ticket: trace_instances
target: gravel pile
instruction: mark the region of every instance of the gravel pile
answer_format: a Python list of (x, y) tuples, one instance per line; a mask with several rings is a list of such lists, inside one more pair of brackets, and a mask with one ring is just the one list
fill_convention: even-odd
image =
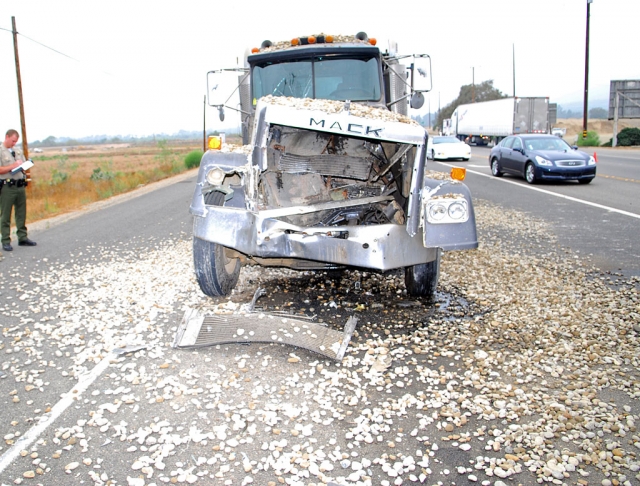
[[(74, 405), (35, 440), (0, 474), (1, 484), (159, 485), (163, 484), (288, 485), (533, 484), (633, 485), (640, 481), (638, 418), (640, 390), (638, 342), (640, 315), (639, 280), (624, 281), (594, 272), (586, 261), (557, 246), (543, 224), (515, 212), (477, 203), (476, 215), (481, 237), (480, 250), (444, 254), (439, 299), (434, 305), (407, 297), (401, 272), (381, 274), (353, 271), (337, 275), (244, 267), (238, 288), (229, 299), (205, 299), (193, 278), (189, 237), (138, 252), (120, 253), (105, 251), (95, 259), (74, 258), (65, 265), (41, 262), (47, 271), (33, 271), (28, 281), (12, 284), (24, 270), (2, 268), (1, 388), (3, 455), (69, 391), (73, 395), (76, 381), (107, 358), (107, 369), (85, 393), (76, 393)], [(354, 313), (360, 318), (357, 331), (342, 363), (337, 364), (302, 350), (270, 344), (216, 346), (191, 352), (170, 349), (177, 323), (187, 307), (212, 312), (237, 312), (260, 284), (269, 294), (258, 301), (265, 309), (317, 316), (317, 320), (338, 328)]]
[[(322, 111), (329, 114), (335, 114), (345, 111), (345, 102), (341, 101), (321, 99), (300, 98), (266, 95), (259, 100), (272, 105), (288, 106), (298, 109)], [(351, 115), (364, 118), (375, 119), (390, 122), (398, 122), (416, 126), (420, 126), (416, 121), (407, 116), (384, 109), (369, 106), (362, 104), (351, 102), (349, 106), (348, 110)]]

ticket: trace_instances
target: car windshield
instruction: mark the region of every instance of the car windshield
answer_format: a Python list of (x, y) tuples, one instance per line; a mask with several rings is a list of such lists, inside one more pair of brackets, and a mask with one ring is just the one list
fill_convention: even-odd
[(375, 57), (351, 58), (324, 56), (319, 56), (312, 59), (303, 60), (292, 62), (282, 62), (274, 64), (267, 62), (254, 67), (252, 73), (253, 99), (268, 95), (304, 98), (362, 101), (379, 101), (381, 97), (381, 88), (378, 62)]
[(446, 137), (434, 137), (433, 140), (433, 144), (452, 143), (461, 143), (461, 141), (455, 137), (452, 137), (448, 136)]
[(530, 150), (539, 150), (562, 151), (567, 151), (572, 148), (563, 140), (557, 137), (543, 137), (545, 138), (525, 139), (524, 142), (526, 148)]

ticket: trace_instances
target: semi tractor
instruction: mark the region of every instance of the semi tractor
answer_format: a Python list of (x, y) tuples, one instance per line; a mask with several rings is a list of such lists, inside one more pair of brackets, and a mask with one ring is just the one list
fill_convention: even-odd
[(549, 114), (549, 99), (545, 97), (511, 97), (496, 100), (460, 105), (455, 109), (448, 124), (448, 135), (452, 135), (471, 144), (482, 145), (493, 145), (508, 135), (528, 133), (550, 133)]
[[(213, 297), (227, 295), (235, 288), (243, 264), (286, 267), (302, 270), (357, 268), (383, 272), (403, 268), (407, 292), (411, 295), (430, 298), (435, 294), (442, 251), (474, 249), (478, 246), (472, 200), (461, 169), (450, 174), (427, 171), (427, 131), (406, 115), (409, 107), (420, 108), (430, 84), (430, 61), (427, 55), (400, 56), (391, 49), (384, 52), (364, 32), (353, 36), (313, 35), (276, 43), (266, 41), (246, 56), (245, 66), (208, 72), (208, 103), (218, 110), (222, 121), (226, 110), (238, 110), (242, 121), (243, 146), (222, 145), (214, 136), (202, 159), (190, 209), (193, 219), (193, 255), (196, 278), (203, 293)], [(223, 91), (225, 75), (233, 76), (236, 84), (229, 92)]]

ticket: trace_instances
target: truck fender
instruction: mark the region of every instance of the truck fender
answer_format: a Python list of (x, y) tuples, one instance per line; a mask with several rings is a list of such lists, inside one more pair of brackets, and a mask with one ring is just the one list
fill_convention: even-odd
[[(219, 191), (225, 193), (225, 206), (241, 208), (246, 210), (245, 198), (247, 179), (247, 175), (249, 172), (250, 162), (247, 154), (239, 152), (222, 152), (209, 150), (203, 156), (200, 164), (196, 186), (190, 208), (191, 215), (203, 217), (206, 216), (206, 209), (204, 201), (204, 195), (213, 191)], [(213, 186), (207, 180), (207, 174), (214, 169), (220, 169), (227, 175), (232, 175), (236, 174), (240, 177), (234, 177), (233, 184), (224, 183), (220, 186)]]
[[(440, 180), (425, 178), (422, 195), (422, 216), (424, 232), (424, 246), (441, 248), (445, 251), (476, 249), (478, 246), (475, 216), (472, 199), (468, 188), (465, 184), (456, 181)], [(463, 222), (455, 221), (446, 216), (440, 221), (435, 221), (428, 213), (434, 205), (438, 205), (440, 209), (446, 209), (452, 204), (457, 202), (466, 208), (466, 218), (461, 218)]]

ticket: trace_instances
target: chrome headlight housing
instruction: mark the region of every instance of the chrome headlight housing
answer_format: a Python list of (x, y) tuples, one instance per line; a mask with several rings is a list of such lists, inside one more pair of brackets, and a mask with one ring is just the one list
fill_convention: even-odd
[(466, 222), (469, 218), (469, 210), (468, 202), (464, 196), (453, 194), (443, 196), (438, 196), (431, 198), (426, 202), (425, 209), (426, 221), (431, 224), (437, 224), (460, 223)]
[(208, 171), (205, 177), (208, 183), (213, 186), (220, 186), (223, 182), (226, 175), (224, 171), (218, 167), (212, 169)]

